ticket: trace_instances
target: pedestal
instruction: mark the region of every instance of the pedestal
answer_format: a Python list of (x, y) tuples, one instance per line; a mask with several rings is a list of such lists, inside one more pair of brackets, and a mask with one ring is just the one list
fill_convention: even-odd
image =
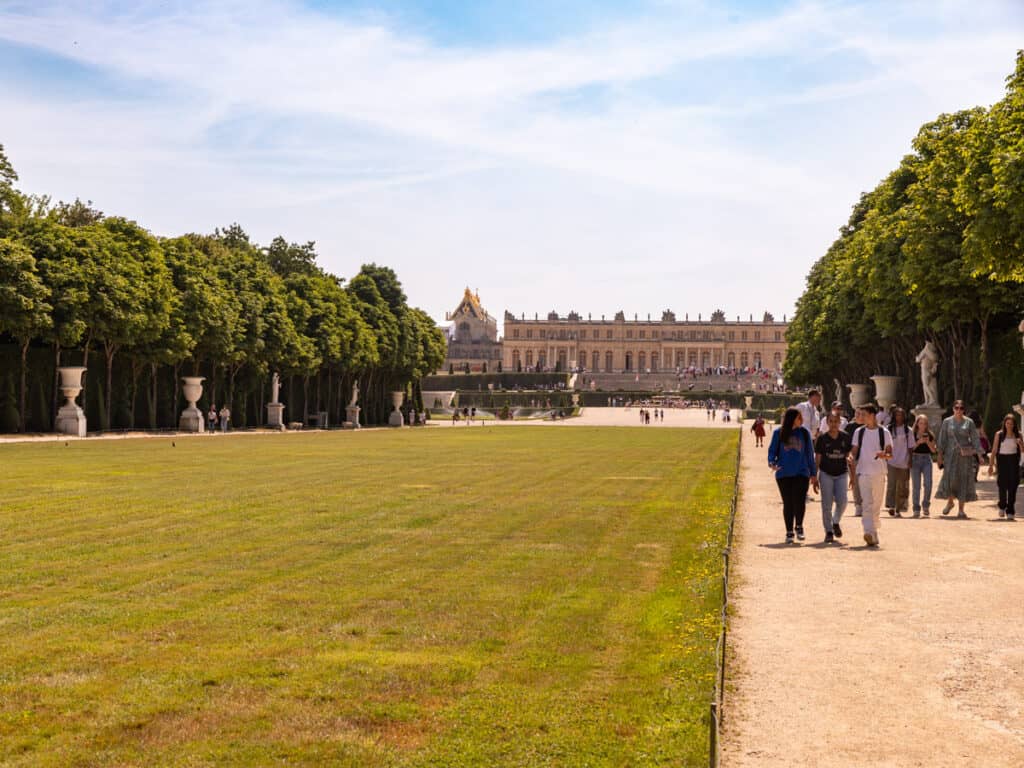
[(350, 429), (360, 429), (359, 415), (360, 416), (361, 407), (350, 405), (346, 407), (346, 420), (343, 425), (343, 428)]
[(87, 424), (85, 415), (83, 409), (75, 405), (64, 405), (59, 409), (56, 421), (56, 432), (62, 434), (70, 435), (80, 437), (85, 437), (87, 432)]
[(183, 432), (197, 433), (201, 433), (205, 432), (205, 424), (203, 415), (197, 406), (191, 406), (183, 409), (179, 422), (179, 430)]
[(391, 396), (394, 410), (390, 413), (388, 423), (392, 427), (405, 427), (405, 421), (400, 409), (404, 398), (404, 391), (392, 391)]
[(285, 430), (285, 425), (283, 417), (285, 405), (281, 403), (269, 403), (266, 405), (267, 411), (267, 427), (272, 429)]

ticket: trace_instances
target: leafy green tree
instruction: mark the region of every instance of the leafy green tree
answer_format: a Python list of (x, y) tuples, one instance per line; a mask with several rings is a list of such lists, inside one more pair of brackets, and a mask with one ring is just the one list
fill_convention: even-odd
[(3, 237), (0, 241), (0, 333), (7, 332), (19, 343), (21, 356), (19, 400), (19, 431), (24, 432), (26, 428), (26, 383), (28, 350), (32, 340), (50, 328), (52, 324), (50, 314), (51, 306), (47, 302), (51, 293), (40, 279), (31, 250), (22, 244)]

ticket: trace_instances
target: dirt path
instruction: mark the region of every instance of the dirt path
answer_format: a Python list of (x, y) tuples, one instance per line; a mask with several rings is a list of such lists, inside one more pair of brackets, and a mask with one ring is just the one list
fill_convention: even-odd
[(1024, 766), (1024, 607), (1019, 590), (1024, 579), (1024, 522), (999, 522), (994, 498), (995, 484), (982, 472), (978, 502), (967, 506), (971, 521), (942, 518), (940, 502), (933, 502), (932, 519), (890, 519), (883, 511), (879, 551), (864, 549), (860, 521), (849, 506), (843, 547), (824, 547), (819, 503), (809, 503), (805, 527), (809, 536), (803, 546), (780, 545), (784, 532), (779, 495), (766, 462), (766, 448), (755, 448), (752, 435), (745, 429), (732, 597), (734, 616), (730, 630), (723, 766), (928, 766)]

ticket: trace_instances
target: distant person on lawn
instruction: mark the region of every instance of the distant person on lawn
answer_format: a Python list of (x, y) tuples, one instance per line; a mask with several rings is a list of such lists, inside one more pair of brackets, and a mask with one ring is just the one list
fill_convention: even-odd
[(803, 425), (801, 412), (794, 407), (785, 412), (781, 426), (774, 430), (768, 451), (768, 465), (774, 471), (782, 500), (787, 543), (793, 543), (794, 533), (799, 540), (805, 540), (803, 524), (806, 507), (806, 495), (809, 484), (817, 486), (817, 467), (815, 459), (813, 441), (809, 432)]
[(207, 416), (208, 427), (208, 431), (214, 432), (217, 424), (217, 412), (215, 408), (215, 405), (211, 403)]
[(878, 530), (881, 506), (883, 502), (887, 473), (888, 460), (892, 458), (892, 437), (886, 428), (879, 425), (877, 421), (877, 407), (869, 403), (862, 408), (865, 422), (854, 434), (851, 454), (855, 461), (855, 471), (862, 501), (862, 521), (865, 541), (869, 547), (877, 547), (879, 543)]
[(226, 403), (219, 412), (219, 416), (221, 431), (225, 433), (229, 431), (231, 412)]

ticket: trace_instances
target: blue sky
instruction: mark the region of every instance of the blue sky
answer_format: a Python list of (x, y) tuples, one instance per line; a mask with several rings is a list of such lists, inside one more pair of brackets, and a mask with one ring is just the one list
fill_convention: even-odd
[(1024, 4), (1016, 0), (907, 0), (903, 2), (824, 0), (650, 0), (316, 1), (0, 2), (0, 137), (26, 191), (93, 200), (102, 210), (135, 218), (161, 235), (206, 231), (238, 220), (261, 243), (276, 235), (317, 242), (323, 265), (344, 276), (371, 260), (396, 268), (412, 300), (439, 318), (457, 303), (466, 284), (478, 290), (491, 312), (659, 313), (791, 313), (809, 267), (826, 249), (857, 198), (897, 164), (919, 126), (935, 115), (997, 100), (1024, 37)]

